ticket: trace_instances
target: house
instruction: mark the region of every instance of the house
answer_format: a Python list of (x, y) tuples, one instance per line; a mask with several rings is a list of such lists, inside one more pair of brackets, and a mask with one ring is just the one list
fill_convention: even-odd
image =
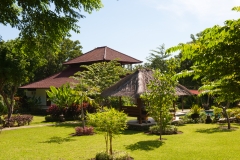
[(62, 64), (68, 66), (66, 69), (61, 72), (55, 74), (42, 80), (25, 85), (20, 87), (21, 89), (25, 89), (26, 91), (26, 96), (29, 97), (40, 97), (41, 102), (40, 106), (43, 110), (44, 109), (48, 108), (51, 104), (52, 103), (48, 100), (46, 92), (50, 87), (50, 86), (59, 87), (68, 82), (75, 82), (74, 78), (70, 78), (70, 76), (73, 76), (76, 72), (81, 71), (80, 65), (90, 65), (94, 63), (101, 62), (108, 62), (112, 60), (117, 60), (122, 66), (126, 65), (130, 66), (134, 64), (142, 63), (142, 61), (136, 59), (120, 52), (110, 48), (106, 46), (102, 46), (104, 47), (99, 47), (92, 50), (74, 59), (68, 61)]

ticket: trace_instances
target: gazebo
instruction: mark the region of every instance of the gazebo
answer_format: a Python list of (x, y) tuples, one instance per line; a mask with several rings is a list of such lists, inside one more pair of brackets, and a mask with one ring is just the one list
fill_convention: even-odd
[[(101, 96), (105, 97), (110, 96), (114, 96), (119, 97), (120, 105), (120, 110), (123, 110), (129, 116), (137, 117), (140, 124), (142, 123), (142, 119), (144, 118), (144, 114), (143, 116), (142, 111), (141, 104), (142, 106), (142, 100), (140, 99), (140, 95), (146, 92), (147, 92), (147, 85), (153, 78), (153, 71), (149, 69), (138, 69), (137, 71), (132, 74), (125, 77), (115, 84), (108, 88), (104, 90), (101, 94)], [(135, 98), (137, 103), (137, 107), (127, 106), (122, 106), (121, 99), (122, 96), (126, 96), (130, 97)], [(180, 96), (191, 95), (193, 94), (185, 87), (179, 84), (178, 84), (175, 89), (176, 91), (176, 95)]]

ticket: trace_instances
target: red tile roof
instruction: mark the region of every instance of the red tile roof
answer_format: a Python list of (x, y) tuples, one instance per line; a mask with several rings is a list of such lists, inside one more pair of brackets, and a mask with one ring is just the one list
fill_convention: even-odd
[(195, 95), (198, 95), (199, 94), (198, 90), (190, 90), (191, 93)]
[(75, 82), (77, 81), (72, 78), (70, 78), (68, 77), (75, 75), (73, 74), (80, 70), (80, 68), (79, 66), (73, 67), (70, 66), (61, 72), (53, 75), (49, 77), (42, 80), (25, 85), (19, 88), (24, 89), (34, 89), (32, 88), (41, 89), (48, 89), (51, 87), (49, 86), (54, 86), (58, 88), (59, 87), (68, 82)]
[(91, 64), (95, 62), (109, 61), (118, 58), (120, 59), (117, 61), (123, 64), (130, 64), (139, 63), (143, 62), (136, 59), (119, 52), (107, 47), (99, 47), (82, 55), (76, 58), (65, 63), (63, 64), (70, 65), (70, 66), (63, 71), (42, 80), (25, 85), (19, 88), (26, 89), (49, 89), (51, 85), (52, 86), (59, 87), (64, 84), (68, 82), (75, 82), (74, 78), (69, 78), (69, 77), (74, 75), (76, 72), (81, 70), (80, 65), (81, 64)]
[(117, 51), (105, 46), (103, 47), (99, 47), (92, 50), (76, 58), (64, 63), (65, 64), (78, 64), (83, 63), (81, 64), (88, 63), (92, 63), (102, 61), (110, 61), (116, 59), (118, 59), (118, 63), (119, 62), (122, 64), (131, 64), (142, 63), (142, 61), (141, 61), (129, 56)]

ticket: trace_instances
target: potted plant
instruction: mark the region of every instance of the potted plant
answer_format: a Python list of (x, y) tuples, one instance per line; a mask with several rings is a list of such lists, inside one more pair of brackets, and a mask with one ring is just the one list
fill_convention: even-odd
[(200, 113), (202, 109), (199, 105), (195, 104), (191, 107), (190, 111), (191, 113), (191, 118), (194, 119), (199, 118)]

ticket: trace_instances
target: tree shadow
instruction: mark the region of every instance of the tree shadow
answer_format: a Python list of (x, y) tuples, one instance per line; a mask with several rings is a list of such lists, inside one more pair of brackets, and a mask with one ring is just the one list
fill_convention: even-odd
[(146, 150), (144, 151), (155, 150), (153, 149), (158, 148), (164, 144), (164, 142), (163, 141), (155, 140), (150, 140), (146, 141), (140, 141), (134, 144), (133, 144), (126, 146), (126, 149), (128, 149), (132, 151), (137, 150)]
[(225, 126), (220, 126), (218, 127), (206, 129), (200, 129), (196, 130), (196, 132), (210, 134), (224, 132), (231, 132), (236, 130), (237, 129), (239, 128), (237, 127), (231, 127), (231, 129), (229, 129)]
[(131, 135), (141, 133), (144, 131), (129, 130), (125, 130), (121, 132), (123, 133), (121, 134), (126, 135)]
[(56, 143), (61, 144), (65, 142), (76, 141), (73, 139), (70, 138), (72, 137), (68, 137), (64, 138), (55, 136), (53, 138), (52, 136), (49, 140), (41, 142), (42, 143)]
[(82, 123), (80, 122), (57, 122), (56, 124), (51, 127), (59, 127), (72, 128), (79, 126), (82, 126)]

